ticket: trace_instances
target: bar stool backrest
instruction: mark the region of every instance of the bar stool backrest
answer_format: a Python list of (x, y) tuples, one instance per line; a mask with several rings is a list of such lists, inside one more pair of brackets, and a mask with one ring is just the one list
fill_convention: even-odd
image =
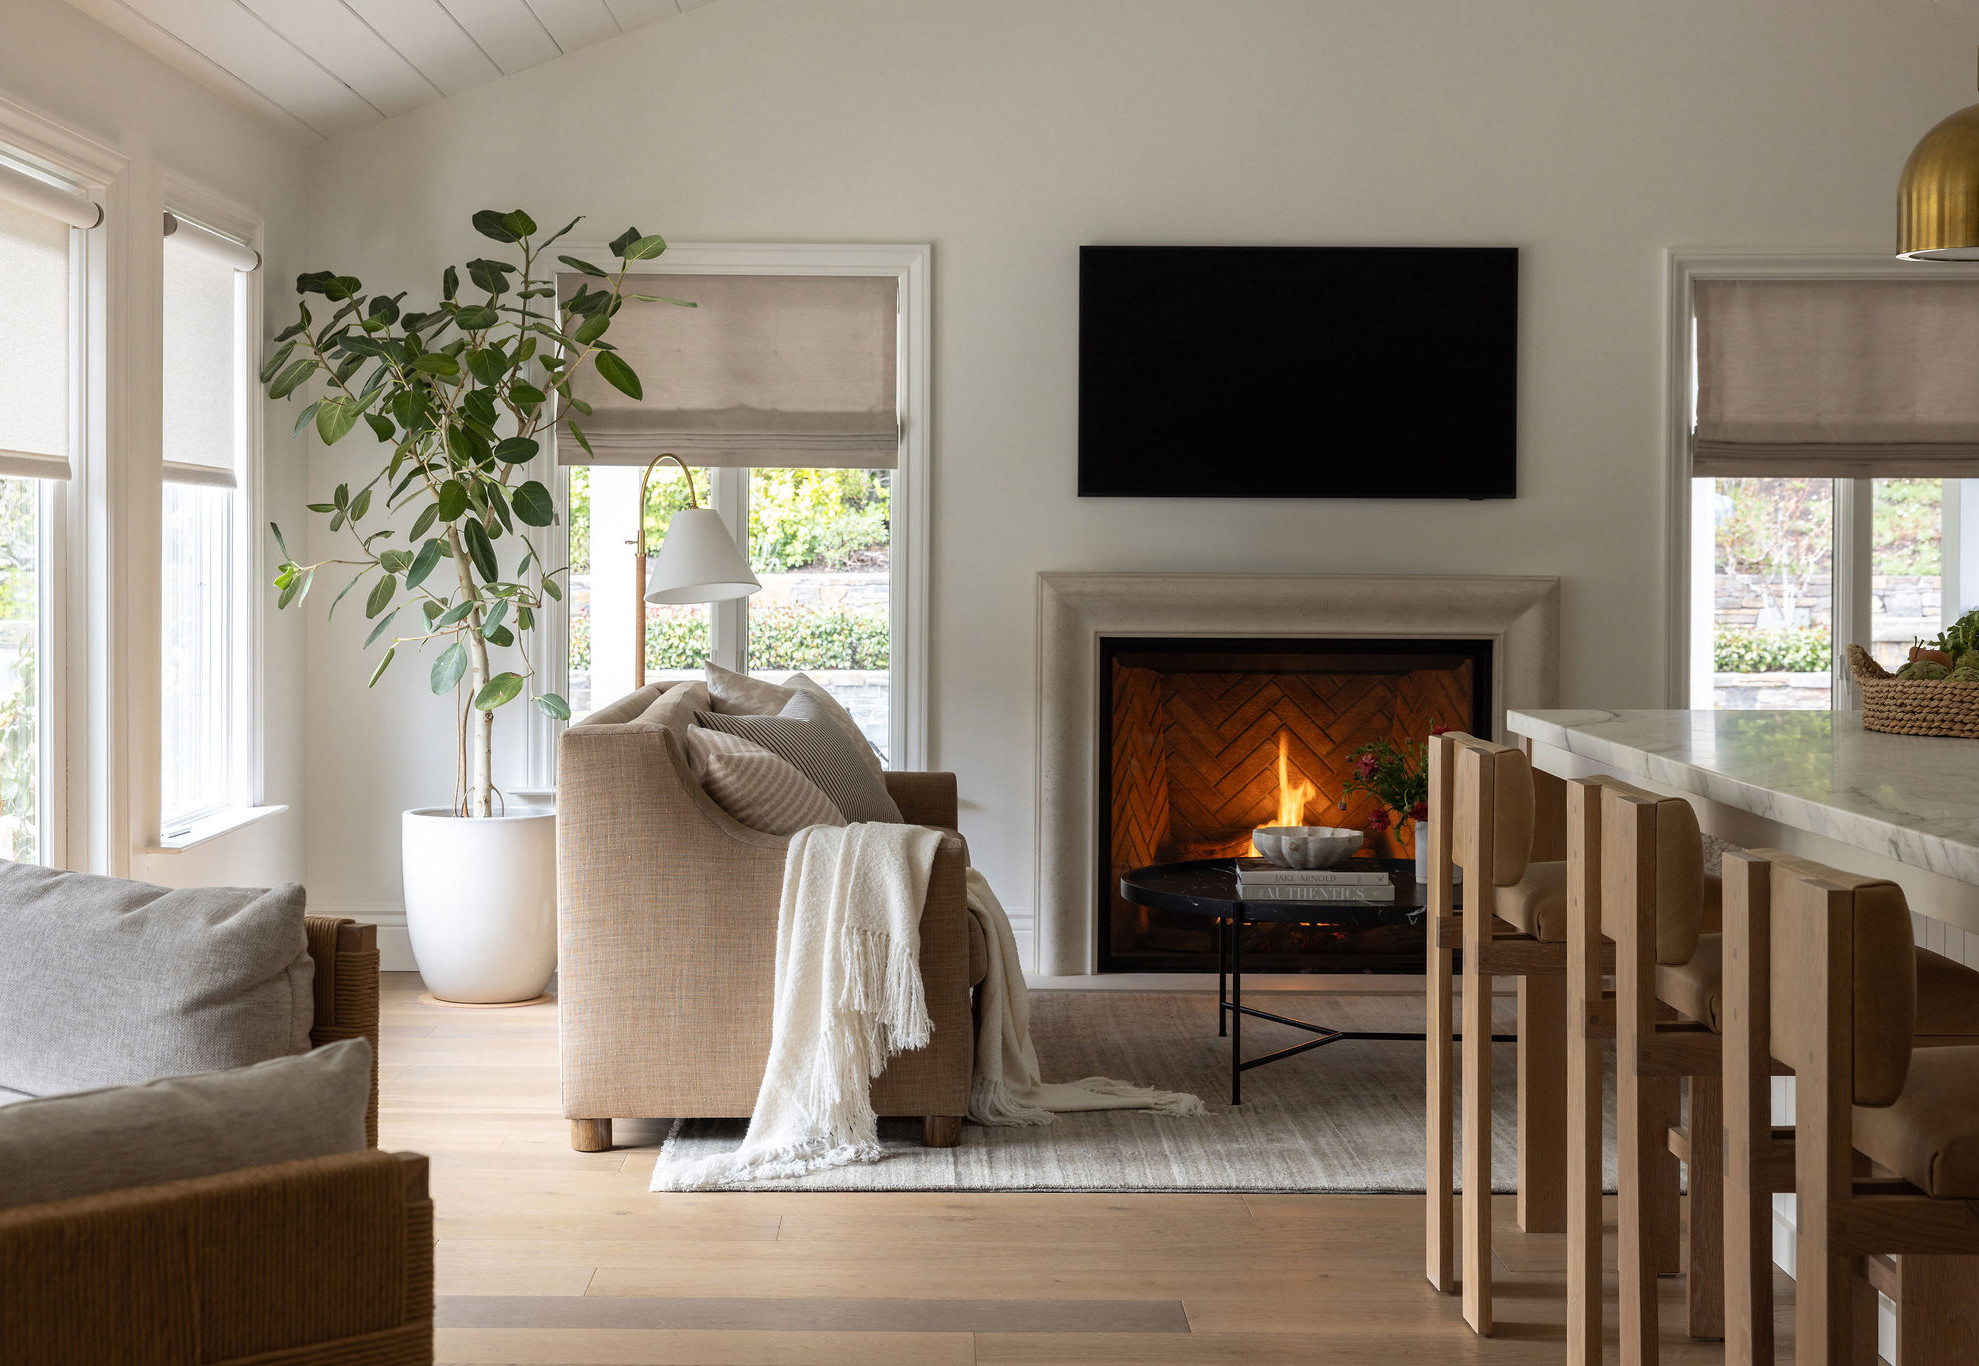
[(1825, 1069), (1831, 1059), (1852, 1078), (1853, 1104), (1874, 1107), (1892, 1105), (1905, 1088), (1916, 1022), (1916, 957), (1910, 912), (1902, 889), (1887, 880), (1863, 877), (1768, 849), (1753, 854), (1772, 863), (1770, 983), (1772, 1046), (1776, 1056), (1800, 1073)]
[(1487, 877), (1494, 887), (1512, 887), (1526, 875), (1532, 852), (1536, 806), (1531, 766), (1524, 752), (1458, 731), (1437, 738), (1448, 742), (1456, 760), (1452, 860), (1473, 876)]
[[(1661, 796), (1610, 777), (1601, 782), (1603, 882), (1601, 908), (1603, 933), (1619, 942), (1629, 929), (1628, 917), (1637, 913), (1653, 918), (1656, 963), (1667, 965), (1687, 964), (1696, 953), (1704, 919), (1705, 895), (1704, 855), (1701, 832), (1692, 806), (1681, 798)], [(1633, 849), (1622, 833), (1625, 825), (1646, 821), (1655, 851), (1652, 886), (1634, 886)], [(1622, 888), (1633, 894), (1616, 894)]]

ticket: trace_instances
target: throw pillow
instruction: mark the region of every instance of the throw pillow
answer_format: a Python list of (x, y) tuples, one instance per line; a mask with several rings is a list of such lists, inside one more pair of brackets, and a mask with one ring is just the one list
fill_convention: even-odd
[(868, 767), (851, 740), (836, 725), (811, 715), (743, 716), (704, 712), (697, 714), (697, 725), (738, 735), (759, 744), (791, 763), (826, 795), (849, 822), (901, 822), (901, 815), (879, 776)]
[(812, 825), (844, 826), (846, 818), (817, 785), (779, 755), (739, 735), (696, 725), (687, 727), (684, 733), (687, 754), (696, 779), (711, 798), (739, 823), (765, 833), (785, 836)]
[(211, 1175), (244, 1168), (363, 1150), (371, 1079), (371, 1048), (367, 1040), (350, 1038), (301, 1055), (235, 1069), (167, 1078), (138, 1085), (26, 1100), (0, 1108), (0, 1208)]
[(314, 1020), (313, 968), (304, 928), (305, 895), (301, 887), (175, 889), (0, 860), (0, 1077), (0, 1086), (38, 1096), (150, 1081), (159, 1077), (221, 1070), (304, 1052)]
[[(804, 673), (791, 674), (784, 686), (795, 696), (809, 696), (815, 699), (822, 709), (822, 714), (836, 724), (856, 742), (856, 747), (868, 766), (877, 774), (885, 774), (885, 765), (880, 755), (847, 709), (821, 685)], [(788, 700), (781, 714), (788, 714)]]
[(696, 711), (712, 709), (711, 693), (706, 685), (699, 681), (681, 682), (668, 690), (637, 718), (641, 722), (656, 724), (673, 731), (678, 735), (684, 733), (691, 725)]

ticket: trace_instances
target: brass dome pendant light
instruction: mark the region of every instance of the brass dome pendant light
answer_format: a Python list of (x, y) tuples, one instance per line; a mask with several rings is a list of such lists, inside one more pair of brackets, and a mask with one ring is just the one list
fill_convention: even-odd
[(1922, 261), (1979, 261), (1979, 103), (1948, 116), (1923, 136), (1907, 160), (1899, 181), (1898, 257)]

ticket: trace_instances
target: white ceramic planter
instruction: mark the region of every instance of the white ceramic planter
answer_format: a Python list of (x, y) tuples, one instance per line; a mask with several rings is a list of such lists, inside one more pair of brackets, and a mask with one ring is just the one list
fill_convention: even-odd
[(556, 856), (554, 811), (542, 808), (513, 809), (506, 815), (477, 820), (459, 817), (444, 808), (406, 810), (402, 818), (402, 857), (407, 925), (414, 957), (427, 989), (439, 999), (467, 1004), (498, 1004), (531, 1000), (544, 992), (556, 963)]

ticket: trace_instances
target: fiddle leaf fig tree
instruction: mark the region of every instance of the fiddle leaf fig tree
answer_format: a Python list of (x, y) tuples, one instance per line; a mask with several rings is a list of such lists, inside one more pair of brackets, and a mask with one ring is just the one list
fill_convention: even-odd
[[(404, 307), (405, 293), (368, 295), (359, 279), (326, 270), (298, 276), (298, 320), (278, 334), (259, 378), (273, 399), (315, 391), (296, 422), (333, 446), (363, 423), (381, 445), (376, 470), (363, 484), (339, 483), (328, 501), (307, 505), (347, 538), (338, 557), (307, 563), (294, 558), (278, 525), (271, 528), (282, 557), (274, 580), (280, 609), (302, 604), (320, 571), (354, 570), (334, 596), (329, 613), (359, 589), (370, 628), (365, 647), (385, 646), (369, 678), (375, 686), (403, 647), (430, 651), (429, 684), (436, 695), (467, 686), (460, 712), (455, 811), (471, 818), (493, 815), (492, 738), (496, 710), (529, 692), (534, 670), (520, 642), (547, 600), (562, 599), (568, 569), (545, 564), (541, 534), (556, 521), (549, 488), (524, 474), (559, 410), (570, 416), (569, 434), (589, 453), (579, 420), (592, 410), (571, 388), (586, 364), (615, 389), (641, 399), (641, 380), (605, 337), (625, 300), (684, 302), (624, 291), (633, 265), (664, 253), (664, 240), (629, 228), (611, 243), (612, 269), (565, 254), (554, 261), (587, 279), (561, 302), (545, 253), (581, 219), (544, 238), (527, 212), (483, 210), (472, 215), (475, 230), (508, 250), (444, 270), (437, 303), (419, 311)], [(553, 693), (535, 693), (533, 702), (552, 718), (568, 719), (568, 703)], [(491, 663), (491, 648), (513, 655), (498, 672)], [(310, 310), (312, 295), (330, 311), (319, 323)]]

